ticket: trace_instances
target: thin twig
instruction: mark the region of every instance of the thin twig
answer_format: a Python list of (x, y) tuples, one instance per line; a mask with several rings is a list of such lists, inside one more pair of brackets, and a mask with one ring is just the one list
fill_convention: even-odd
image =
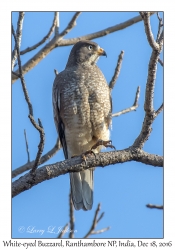
[(58, 13), (56, 12), (55, 11), (54, 18), (54, 19), (51, 27), (48, 33), (41, 41), (34, 45), (25, 49), (20, 52), (20, 55), (24, 55), (24, 54), (33, 50), (37, 48), (41, 45), (50, 37), (54, 30), (56, 26), (57, 21), (57, 17)]
[(76, 21), (78, 17), (81, 13), (82, 12), (76, 12), (67, 26), (60, 34), (60, 35), (58, 36), (63, 37), (68, 33), (69, 33), (71, 29), (73, 29), (76, 25)]
[(33, 173), (36, 169), (39, 163), (40, 157), (43, 151), (44, 145), (44, 140), (45, 140), (44, 136), (45, 136), (43, 127), (41, 123), (40, 119), (38, 119), (39, 126), (35, 121), (33, 115), (33, 108), (31, 103), (29, 97), (26, 86), (22, 70), (21, 63), (20, 55), (19, 46), (14, 30), (13, 25), (12, 26), (12, 31), (15, 41), (17, 52), (18, 63), (19, 69), (20, 78), (24, 94), (26, 101), (28, 105), (29, 110), (29, 114), (28, 116), (31, 122), (35, 128), (39, 131), (40, 135), (40, 142), (38, 148), (39, 148), (37, 154), (35, 162), (31, 171)]
[[(162, 22), (162, 18), (159, 16), (159, 12), (157, 12), (157, 17), (158, 17), (160, 24)], [(162, 24), (163, 26), (163, 23)]]
[[(38, 117), (38, 123), (39, 125), (37, 130), (39, 131), (40, 135), (40, 142), (38, 146), (38, 150), (34, 165), (31, 171), (31, 173), (34, 173), (36, 170), (39, 164), (42, 153), (44, 149), (45, 135), (44, 131), (43, 126), (40, 119)], [(37, 128), (36, 125), (35, 127)]]
[(159, 57), (158, 61), (163, 68), (164, 64), (163, 62)]
[(124, 52), (125, 51), (121, 51), (121, 52), (118, 58), (117, 66), (116, 66), (114, 74), (109, 84), (109, 88), (112, 90), (113, 89), (119, 75), (120, 71), (123, 58)]
[(160, 17), (158, 12), (157, 11), (157, 16), (159, 20), (158, 31), (156, 41), (157, 43), (159, 41), (161, 30), (163, 26), (163, 22), (161, 17)]
[(125, 114), (129, 112), (134, 111), (137, 109), (138, 105), (137, 106), (133, 106), (129, 108), (122, 110), (116, 113), (112, 114), (112, 117), (117, 117), (121, 115)]
[(150, 209), (154, 208), (159, 209), (163, 209), (163, 205), (159, 205), (147, 204), (146, 207), (148, 208), (152, 208)]
[[(93, 33), (83, 36), (74, 38), (64, 39), (60, 35), (56, 37), (54, 36), (50, 42), (46, 45), (37, 53), (24, 64), (22, 68), (23, 72), (23, 74), (25, 74), (35, 67), (38, 63), (48, 55), (51, 51), (57, 47), (63, 46), (67, 46), (72, 45), (79, 41), (80, 40), (90, 40), (108, 35), (109, 34), (126, 28), (142, 20), (141, 16), (140, 15), (126, 21), (126, 22), (121, 23), (97, 32)], [(16, 75), (12, 75), (12, 83), (14, 83), (18, 78)], [(152, 15), (156, 12), (151, 12), (150, 15)], [(18, 70), (16, 70), (16, 73), (18, 73)]]
[(19, 47), (16, 36), (14, 31), (13, 24), (12, 27), (12, 32), (14, 37), (17, 50), (18, 63), (19, 67), (19, 73), (21, 80), (23, 90), (26, 102), (27, 102), (29, 110), (29, 115), (30, 113), (33, 117), (33, 108), (28, 95), (27, 89), (25, 83), (24, 78), (22, 74), (21, 62), (19, 52), (20, 54), (19, 49)]
[(104, 213), (103, 211), (97, 220), (97, 223), (103, 218), (104, 214)]
[[(61, 148), (62, 147), (60, 142), (59, 137), (56, 143), (53, 148), (46, 153), (46, 154), (41, 157), (39, 164), (40, 165), (44, 163), (53, 157)], [(18, 168), (12, 171), (12, 178), (13, 178), (26, 171), (32, 169), (33, 166), (35, 162), (35, 160), (34, 160), (30, 162), (25, 164)]]
[(30, 161), (30, 157), (28, 144), (26, 132), (25, 128), (24, 130), (24, 134), (26, 146), (27, 157), (28, 159), (28, 164)]
[(155, 115), (158, 116), (163, 109), (163, 102), (162, 105), (157, 109), (159, 110), (155, 111)]
[(60, 233), (57, 237), (58, 238), (62, 238), (63, 236), (67, 231), (68, 227), (68, 222), (63, 228)]
[[(59, 21), (59, 12), (57, 12), (57, 16), (55, 28), (55, 36), (57, 37), (59, 34), (59, 24), (60, 26)], [(56, 16), (56, 13), (55, 14)]]
[[(18, 43), (19, 49), (21, 44), (22, 31), (24, 16), (25, 12), (19, 12), (19, 15), (17, 24), (16, 37)], [(13, 70), (15, 62), (17, 58), (17, 50), (16, 46), (17, 46), (15, 42), (15, 47), (12, 53), (12, 70)]]
[(74, 208), (71, 195), (71, 193), (70, 191), (69, 198), (69, 202), (70, 214), (69, 212), (70, 219), (70, 223), (69, 221), (70, 227), (69, 238), (74, 238), (74, 220), (75, 222), (74, 215)]
[(109, 227), (105, 227), (107, 228), (104, 228), (100, 230), (93, 231), (92, 230), (91, 235), (103, 233), (111, 228)]
[(135, 98), (133, 106), (130, 107), (126, 109), (122, 110), (119, 112), (112, 114), (112, 117), (117, 117), (123, 114), (125, 114), (132, 111), (135, 111), (139, 105), (138, 106), (138, 101), (140, 94), (140, 88), (138, 85)]
[(158, 45), (159, 43), (161, 47), (163, 44), (163, 37), (164, 31), (163, 29), (160, 35), (158, 41)]
[(133, 106), (138, 106), (138, 101), (140, 94), (140, 86), (138, 86), (137, 89), (135, 99)]
[(91, 232), (95, 229), (97, 222), (97, 217), (100, 210), (100, 203), (99, 203), (95, 212), (94, 218), (91, 226), (90, 229), (87, 233), (83, 238), (88, 238), (91, 234)]
[(99, 217), (98, 219), (97, 217), (101, 208), (100, 207), (100, 203), (99, 203), (95, 212), (94, 218), (92, 224), (91, 228), (90, 229), (87, 233), (83, 238), (87, 238), (91, 235), (93, 234), (104, 233), (102, 232), (106, 231), (110, 229), (110, 227), (105, 228), (97, 231), (94, 231), (94, 230), (96, 227), (99, 221), (103, 218), (104, 214), (104, 211)]

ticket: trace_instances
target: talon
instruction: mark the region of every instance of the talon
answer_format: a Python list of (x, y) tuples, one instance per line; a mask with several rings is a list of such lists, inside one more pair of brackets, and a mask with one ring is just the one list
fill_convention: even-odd
[(90, 150), (89, 150), (85, 152), (82, 154), (82, 158), (85, 162), (86, 166), (87, 165), (86, 156), (88, 154), (93, 154), (95, 157), (96, 159), (96, 154), (94, 153), (92, 149)]
[(112, 141), (110, 140), (111, 141), (106, 141), (106, 144), (103, 146), (108, 147), (115, 149), (116, 150), (115, 146), (112, 145)]
[(84, 153), (82, 154), (82, 158), (85, 162), (85, 165), (87, 165), (86, 157)]
[(92, 146), (94, 147), (90, 148), (92, 149), (90, 150), (95, 149), (99, 146), (101, 146), (113, 148), (116, 150), (115, 146), (112, 145), (112, 141), (111, 140), (105, 141), (104, 141), (100, 139), (99, 139), (95, 145)]
[(91, 151), (91, 152), (94, 156), (96, 159), (96, 154), (92, 149), (92, 147), (90, 151)]
[(109, 145), (107, 146), (116, 150), (115, 146), (111, 145)]

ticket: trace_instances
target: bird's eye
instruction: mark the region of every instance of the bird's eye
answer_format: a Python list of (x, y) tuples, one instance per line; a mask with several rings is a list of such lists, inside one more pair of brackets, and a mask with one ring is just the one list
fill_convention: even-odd
[(90, 50), (92, 50), (93, 46), (92, 48), (92, 45), (89, 45), (88, 48)]

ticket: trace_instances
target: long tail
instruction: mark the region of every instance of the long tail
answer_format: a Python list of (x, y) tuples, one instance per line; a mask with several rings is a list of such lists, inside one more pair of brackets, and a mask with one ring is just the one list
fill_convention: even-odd
[(85, 210), (89, 210), (92, 208), (93, 202), (93, 170), (89, 169), (76, 173), (70, 173), (71, 192), (72, 198), (73, 203), (76, 210), (82, 209)]

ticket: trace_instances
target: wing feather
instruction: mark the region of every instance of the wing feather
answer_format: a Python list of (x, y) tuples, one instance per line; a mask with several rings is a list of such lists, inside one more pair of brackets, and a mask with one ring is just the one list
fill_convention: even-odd
[(61, 95), (60, 91), (61, 81), (59, 74), (58, 74), (55, 79), (53, 86), (52, 93), (52, 98), (53, 110), (54, 120), (57, 132), (59, 136), (63, 150), (65, 158), (66, 159), (68, 159), (67, 144), (66, 145), (65, 130), (64, 123), (63, 123), (61, 118), (60, 115), (60, 103)]

